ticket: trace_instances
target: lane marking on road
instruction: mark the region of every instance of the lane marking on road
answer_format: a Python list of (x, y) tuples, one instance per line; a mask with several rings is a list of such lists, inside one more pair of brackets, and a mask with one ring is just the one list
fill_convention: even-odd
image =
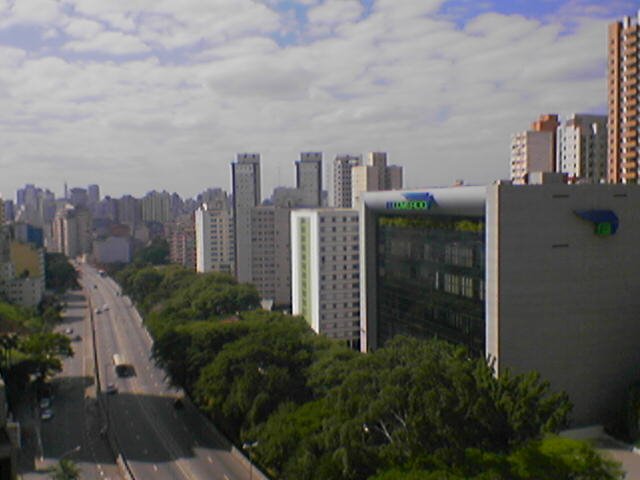
[(157, 464), (156, 466), (154, 463), (153, 468), (156, 473), (158, 470)]
[(211, 457), (209, 456), (207, 456), (207, 461), (208, 459), (209, 463), (212, 463), (213, 465), (213, 461)]
[(224, 476), (225, 480), (230, 480), (230, 479), (227, 474), (224, 474)]

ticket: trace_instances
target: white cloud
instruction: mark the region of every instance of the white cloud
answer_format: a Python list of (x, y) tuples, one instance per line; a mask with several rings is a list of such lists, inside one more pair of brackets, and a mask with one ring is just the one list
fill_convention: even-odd
[(110, 31), (100, 33), (91, 38), (86, 38), (82, 40), (75, 40), (67, 42), (63, 47), (67, 50), (78, 52), (96, 52), (117, 55), (123, 55), (149, 52), (152, 49), (137, 37), (119, 32), (114, 32)]
[(356, 21), (362, 14), (364, 9), (359, 0), (326, 0), (323, 4), (311, 9), (308, 13), (309, 22), (333, 26), (342, 23)]
[(75, 18), (70, 20), (68, 24), (65, 27), (65, 32), (72, 37), (82, 39), (89, 39), (97, 35), (104, 30), (104, 27), (99, 23), (95, 21)]
[(19, 24), (24, 24), (47, 25), (57, 24), (62, 17), (59, 3), (54, 0), (21, 0), (7, 4), (5, 1), (3, 6), (0, 2), (0, 13), (4, 12), (5, 18), (1, 21), (0, 26), (7, 26)]
[[(407, 185), (446, 184), (459, 177), (482, 183), (507, 175), (510, 133), (526, 128), (540, 113), (594, 111), (605, 106), (606, 23), (579, 15), (569, 33), (553, 18), (544, 21), (489, 13), (475, 17), (462, 28), (436, 14), (442, 1), (378, 0), (365, 18), (361, 4), (350, 0), (308, 1), (310, 29), (327, 34), (321, 39), (307, 36), (298, 44), (281, 46), (270, 37), (274, 32), (292, 32), (293, 11), (279, 13), (269, 7), (283, 2), (258, 3), (247, 0), (82, 0), (62, 0), (67, 15), (55, 9), (41, 15), (26, 8), (4, 21), (31, 25), (39, 21), (43, 31), (63, 31), (71, 37), (57, 52), (53, 43), (44, 50), (27, 51), (0, 47), (0, 165), (7, 165), (0, 177), (0, 190), (7, 192), (26, 182), (86, 184), (97, 180), (107, 193), (140, 193), (156, 187), (192, 194), (209, 185), (228, 187), (229, 165), (236, 151), (261, 151), (265, 194), (277, 183), (290, 183), (298, 150), (324, 150), (327, 163), (338, 152), (388, 151), (391, 161), (405, 166)], [(94, 54), (141, 54), (142, 61), (88, 60)], [(73, 60), (80, 51), (84, 60)]]

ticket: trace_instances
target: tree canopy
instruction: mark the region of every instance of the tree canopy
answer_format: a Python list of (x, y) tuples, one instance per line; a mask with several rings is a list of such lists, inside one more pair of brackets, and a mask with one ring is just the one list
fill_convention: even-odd
[(154, 340), (153, 355), (173, 384), (184, 388), (194, 400), (236, 444), (253, 443), (252, 456), (274, 478), (297, 480), (422, 479), (600, 479), (607, 480), (621, 478), (617, 465), (600, 457), (590, 445), (553, 436), (568, 424), (571, 407), (565, 394), (555, 392), (535, 373), (496, 376), (491, 363), (470, 353), (466, 348), (441, 341), (399, 337), (367, 356), (351, 350), (345, 345), (314, 334), (303, 319), (257, 309), (259, 299), (255, 289), (222, 274), (198, 275), (175, 266), (155, 267), (130, 267), (119, 273), (122, 288), (142, 305)]
[(74, 289), (79, 288), (78, 281), (78, 274), (74, 267), (70, 264), (68, 259), (64, 254), (47, 252), (45, 255), (45, 280), (46, 288), (54, 290), (57, 292), (63, 292), (69, 289)]

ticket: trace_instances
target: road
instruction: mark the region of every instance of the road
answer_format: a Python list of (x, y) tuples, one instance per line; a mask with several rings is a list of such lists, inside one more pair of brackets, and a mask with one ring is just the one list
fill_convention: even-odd
[[(39, 449), (42, 456), (37, 464), (40, 471), (52, 466), (62, 457), (68, 457), (76, 462), (84, 479), (120, 479), (121, 477), (113, 455), (105, 439), (98, 434), (103, 423), (97, 406), (93, 372), (93, 352), (91, 338), (91, 329), (85, 296), (81, 291), (66, 294), (67, 307), (63, 313), (63, 323), (54, 330), (62, 333), (70, 328), (74, 331), (69, 335), (76, 340), (72, 341), (74, 356), (63, 360), (63, 371), (54, 378), (52, 382), (55, 387), (55, 394), (52, 401), (53, 418), (40, 422)], [(31, 472), (24, 475), (24, 479), (36, 478), (44, 474)], [(36, 413), (42, 410), (36, 407)]]
[[(173, 401), (179, 394), (165, 382), (165, 375), (150, 358), (152, 342), (129, 298), (118, 295), (119, 287), (112, 279), (100, 277), (94, 268), (82, 264), (82, 281), (89, 293), (94, 310), (107, 304), (108, 310), (94, 315), (102, 391), (106, 391), (107, 384), (112, 383), (118, 387), (118, 393), (111, 395), (103, 394), (107, 402), (111, 425), (119, 447), (136, 478), (237, 480), (263, 477), (232, 453), (228, 441), (218, 434), (193, 406), (187, 403), (184, 409), (178, 410), (173, 409)], [(122, 378), (116, 377), (111, 358), (116, 353), (122, 354), (135, 369), (135, 375)]]

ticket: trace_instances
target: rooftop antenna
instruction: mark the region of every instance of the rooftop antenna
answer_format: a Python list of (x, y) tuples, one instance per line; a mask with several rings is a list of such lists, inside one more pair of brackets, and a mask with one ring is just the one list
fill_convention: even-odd
[(64, 183), (64, 200), (67, 200), (68, 198), (68, 188), (66, 180)]

